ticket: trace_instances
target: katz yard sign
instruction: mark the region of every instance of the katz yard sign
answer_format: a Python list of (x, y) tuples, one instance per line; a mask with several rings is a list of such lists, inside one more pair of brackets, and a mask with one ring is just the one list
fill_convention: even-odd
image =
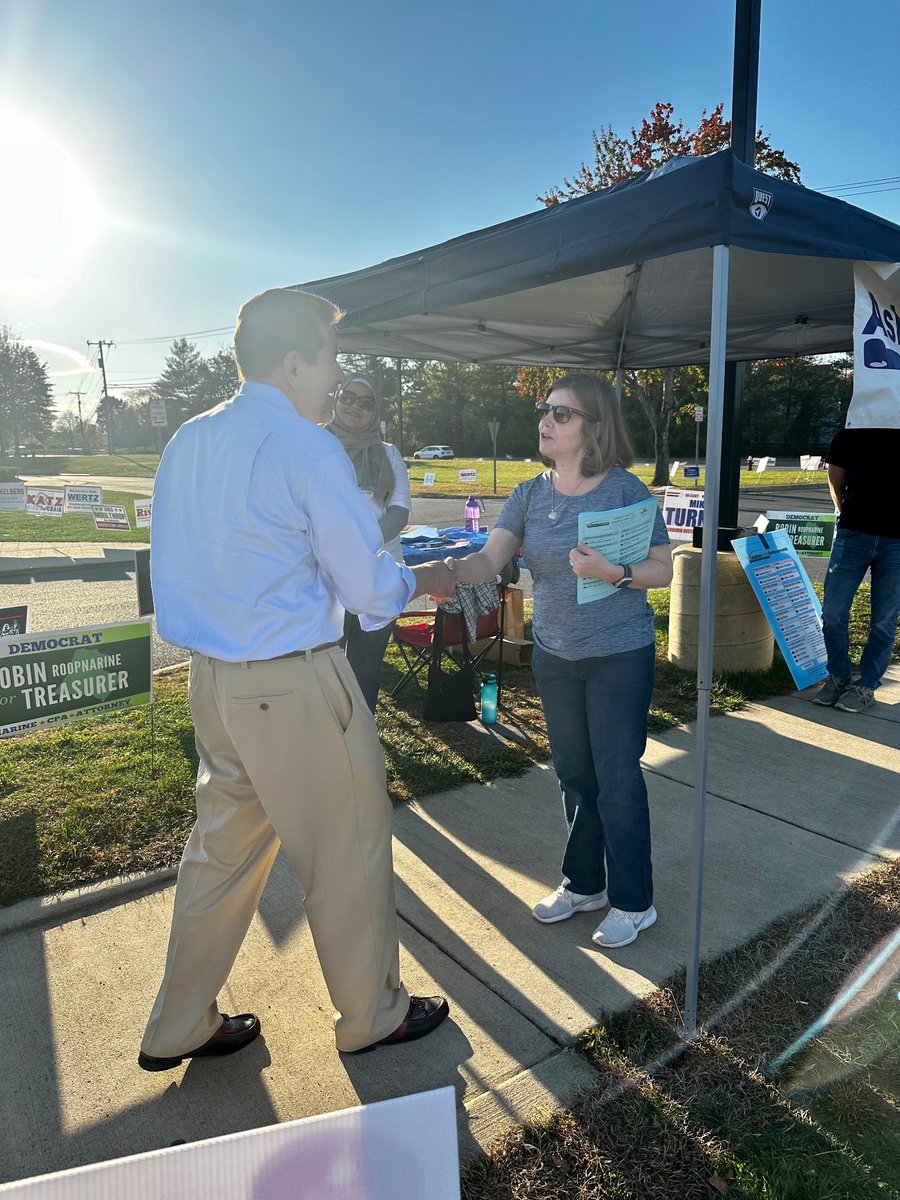
[(59, 630), (0, 638), (0, 738), (95, 715), (127, 710), (152, 703), (151, 633), (149, 621)]
[(28, 485), (26, 489), (25, 506), (26, 513), (31, 515), (60, 517), (64, 516), (64, 502), (65, 496), (64, 489), (44, 488)]

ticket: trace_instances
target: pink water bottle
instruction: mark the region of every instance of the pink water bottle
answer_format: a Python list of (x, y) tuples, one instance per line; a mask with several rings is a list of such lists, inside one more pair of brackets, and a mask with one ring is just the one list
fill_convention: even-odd
[(478, 532), (479, 530), (481, 507), (480, 501), (475, 496), (469, 496), (466, 502), (465, 509), (465, 531)]

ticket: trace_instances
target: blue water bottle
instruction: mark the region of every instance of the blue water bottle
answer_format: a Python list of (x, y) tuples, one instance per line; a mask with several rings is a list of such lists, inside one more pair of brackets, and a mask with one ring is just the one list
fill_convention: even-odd
[(495, 724), (497, 718), (498, 686), (496, 676), (492, 674), (484, 674), (481, 680), (481, 721), (485, 724)]

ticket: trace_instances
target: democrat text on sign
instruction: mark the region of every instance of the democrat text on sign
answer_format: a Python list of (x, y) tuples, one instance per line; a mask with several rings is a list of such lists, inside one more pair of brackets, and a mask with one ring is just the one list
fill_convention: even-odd
[(127, 624), (89, 627), (10, 636), (0, 639), (0, 737), (8, 736), (108, 712), (123, 711), (152, 702), (151, 633), (148, 621)]
[(834, 513), (799, 513), (768, 510), (765, 515), (768, 523), (764, 531), (785, 530), (799, 555), (810, 557), (829, 557), (833, 545), (836, 517)]

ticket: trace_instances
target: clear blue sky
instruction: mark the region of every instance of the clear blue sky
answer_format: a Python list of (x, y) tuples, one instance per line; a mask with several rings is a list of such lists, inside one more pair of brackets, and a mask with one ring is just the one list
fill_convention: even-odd
[[(591, 157), (591, 130), (606, 124), (625, 134), (659, 100), (671, 101), (687, 124), (731, 95), (733, 7), (729, 0), (647, 1), (559, 0), (555, 7), (526, 0), (458, 0), (453, 4), (309, 0), (153, 0), (0, 0), (0, 319), (28, 339), (85, 354), (87, 339), (117, 341), (108, 358), (111, 389), (157, 376), (169, 344), (127, 345), (136, 340), (230, 326), (241, 302), (261, 289), (359, 268), (536, 209), (536, 196)], [(900, 137), (895, 105), (900, 8), (887, 4), (871, 20), (847, 0), (763, 0), (758, 114), (773, 143), (801, 164), (804, 184), (819, 188), (894, 176), (893, 189), (853, 197), (852, 202), (900, 223)], [(69, 270), (31, 275), (28, 240), (48, 223), (34, 198), (4, 202), (12, 172), (12, 190), (41, 183), (76, 218)], [(71, 406), (66, 390), (82, 386), (91, 412), (100, 381), (58, 350), (40, 350), (54, 375), (59, 406)], [(92, 243), (79, 244), (89, 207), (55, 159), (63, 145), (102, 206)], [(2, 133), (20, 121), (34, 121), (53, 142), (32, 147), (27, 167)], [(197, 339), (205, 354), (229, 342), (221, 335)]]

